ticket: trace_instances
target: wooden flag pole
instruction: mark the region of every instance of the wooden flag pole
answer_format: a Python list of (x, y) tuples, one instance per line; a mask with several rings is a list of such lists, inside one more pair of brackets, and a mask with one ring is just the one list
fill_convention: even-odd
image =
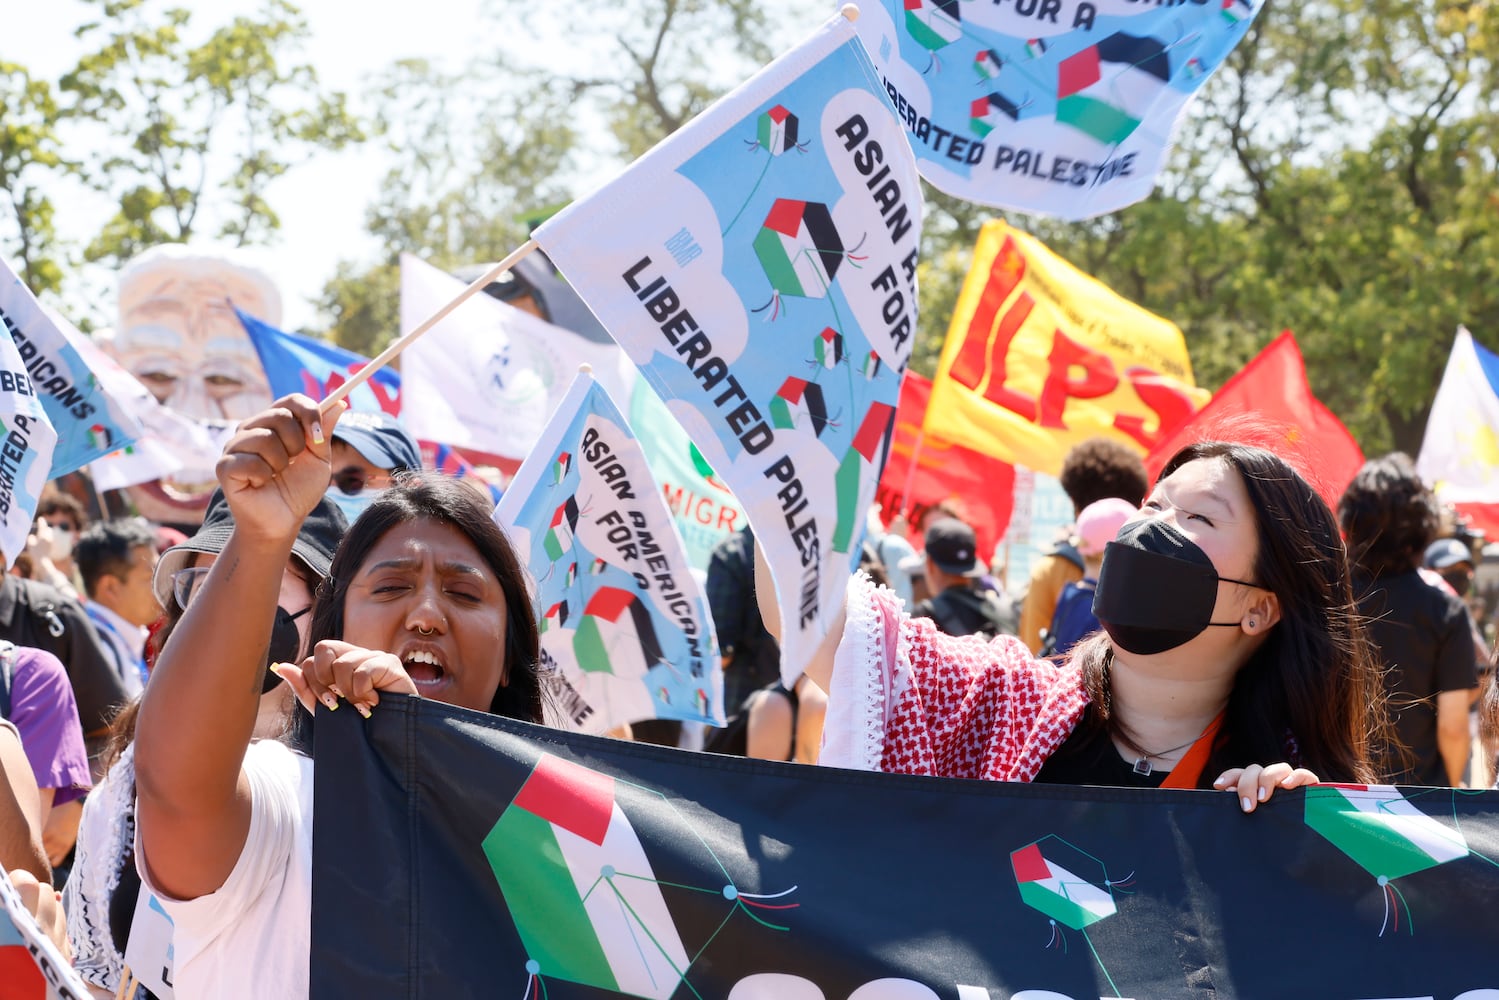
[(534, 239), (528, 240), (487, 271), (446, 304), (416, 327), (404, 335), (367, 363), (320, 403), (320, 412), (326, 413), (396, 357), (413, 342), (426, 333), (465, 301), (507, 272), (522, 259), (539, 248)]

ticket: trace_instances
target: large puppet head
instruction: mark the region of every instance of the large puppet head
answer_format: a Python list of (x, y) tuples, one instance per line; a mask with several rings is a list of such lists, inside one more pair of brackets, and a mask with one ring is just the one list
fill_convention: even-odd
[[(229, 304), (273, 325), (281, 323), (281, 296), (268, 276), (240, 255), (225, 251), (205, 251), (181, 245), (163, 245), (149, 249), (128, 263), (119, 276), (118, 323), (106, 346), (118, 362), (145, 384), (162, 403), (192, 420), (233, 424), (264, 409), (272, 398), (260, 360)], [(211, 468), (183, 468), (173, 478), (132, 488), (132, 498), (142, 513), (156, 521), (177, 524), (198, 524), (215, 483)]]

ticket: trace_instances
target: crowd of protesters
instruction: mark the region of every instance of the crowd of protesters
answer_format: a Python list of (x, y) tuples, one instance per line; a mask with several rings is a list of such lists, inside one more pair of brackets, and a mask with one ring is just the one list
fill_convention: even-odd
[[(802, 678), (782, 683), (775, 608), (748, 527), (725, 539), (711, 557), (705, 586), (722, 651), (729, 727), (704, 734), (672, 730), (660, 741), (765, 759), (1001, 780), (1234, 790), (1248, 811), (1278, 790), (1322, 780), (1486, 787), (1493, 765), (1473, 748), (1499, 721), (1485, 638), (1493, 625), (1471, 611), (1480, 540), (1455, 530), (1402, 454), (1369, 461), (1332, 510), (1282, 458), (1251, 446), (1205, 443), (1183, 450), (1152, 484), (1133, 450), (1097, 439), (1072, 449), (1059, 476), (1076, 518), (1018, 580), (984, 557), (958, 497), (887, 524), (874, 517), (841, 621)], [(182, 996), (305, 995), (311, 898), (311, 709), (318, 701), (368, 714), (385, 694), (413, 694), (533, 722), (543, 719), (536, 627), (522, 565), (477, 490), (421, 469), (416, 443), (391, 419), (344, 413), (325, 434), (315, 405), (296, 397), (242, 424), (219, 466), (220, 488), (192, 536), (134, 517), (94, 517), (80, 496), (49, 487), (27, 548), (0, 586), (0, 864), (99, 996), (114, 996), (127, 976), (124, 957), (142, 891), (161, 899), (172, 917), (177, 989)], [(877, 707), (849, 694), (885, 685)]]

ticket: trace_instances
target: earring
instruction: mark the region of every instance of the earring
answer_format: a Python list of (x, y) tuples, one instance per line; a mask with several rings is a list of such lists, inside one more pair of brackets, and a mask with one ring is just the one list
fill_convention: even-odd
[(1251, 618), (1248, 622), (1249, 628), (1252, 629), (1256, 627), (1256, 620)]

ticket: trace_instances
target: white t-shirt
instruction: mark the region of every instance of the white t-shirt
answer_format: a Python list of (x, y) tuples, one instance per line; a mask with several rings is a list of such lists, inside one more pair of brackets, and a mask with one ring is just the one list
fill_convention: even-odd
[[(313, 761), (271, 739), (250, 744), (243, 764), (251, 792), (251, 822), (243, 849), (227, 881), (215, 892), (189, 901), (176, 900), (158, 890), (149, 874), (149, 864), (139, 865), (144, 891), (155, 892), (173, 921), (174, 993), (185, 1000), (210, 997), (226, 1000), (272, 997), (300, 1000), (309, 996), (309, 943), (311, 926)], [(137, 836), (137, 859), (146, 859)]]

